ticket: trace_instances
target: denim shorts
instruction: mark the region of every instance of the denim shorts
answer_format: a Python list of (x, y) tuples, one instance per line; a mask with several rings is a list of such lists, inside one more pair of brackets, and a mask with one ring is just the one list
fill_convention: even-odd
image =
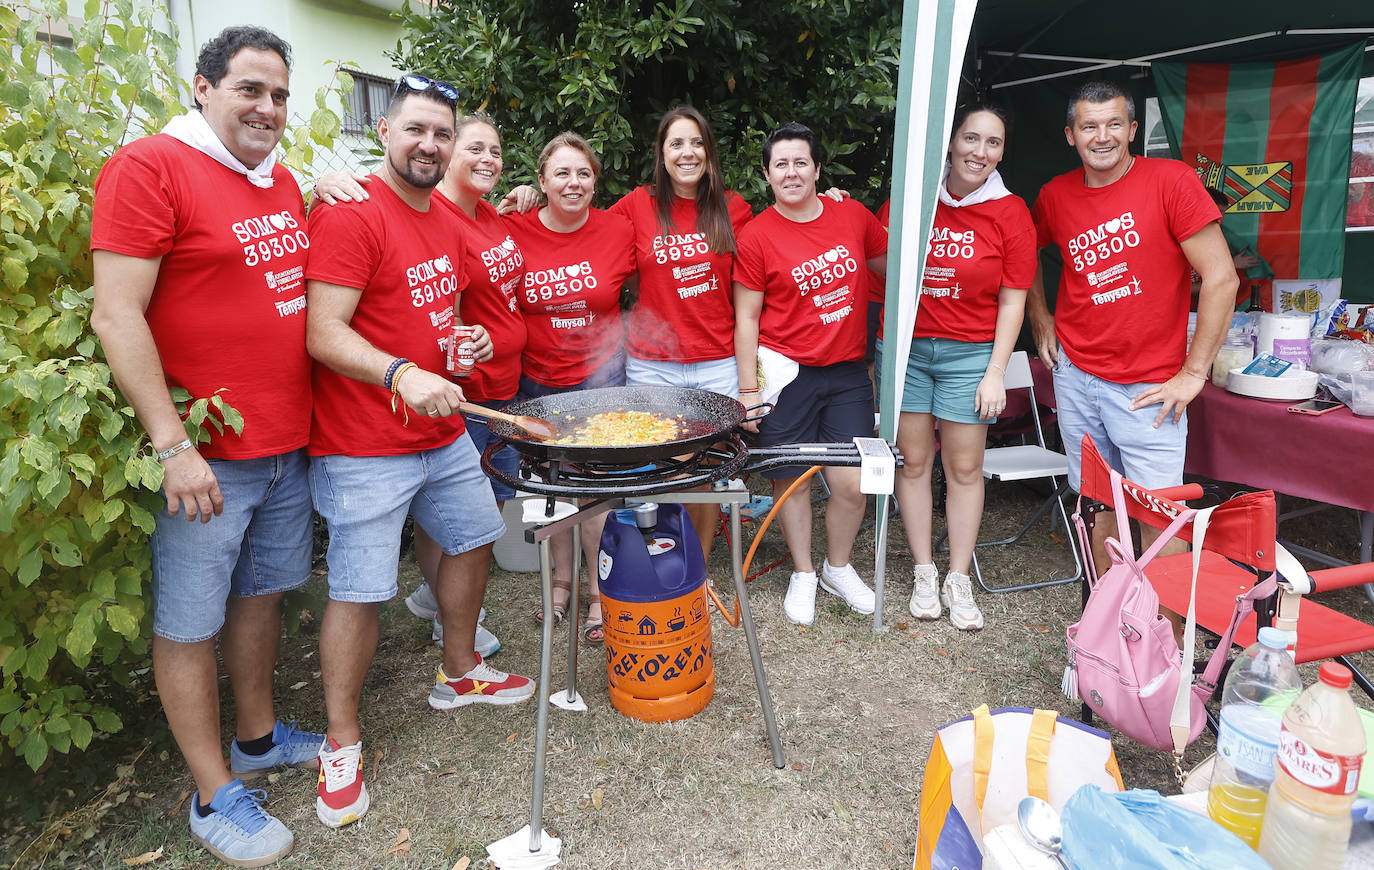
[(186, 520), (184, 512), (172, 517), (164, 509), (156, 518), (156, 527), (151, 537), (155, 635), (174, 641), (191, 644), (213, 638), (224, 624), (227, 599), (282, 593), (302, 586), (310, 577), (313, 515), (309, 498), (308, 457), (303, 449), (280, 455), (247, 460), (207, 459), (224, 499), (223, 513), (206, 523)]
[(1062, 349), (1053, 374), (1059, 426), (1069, 463), (1069, 484), (1077, 492), (1081, 487), (1081, 443), (1084, 435), (1089, 434), (1108, 465), (1120, 471), (1125, 478), (1150, 489), (1181, 485), (1187, 438), (1187, 413), (1176, 425), (1169, 417), (1157, 428), (1152, 427), (1161, 405), (1155, 404), (1132, 411), (1130, 405), (1135, 396), (1155, 384), (1117, 384), (1086, 373), (1073, 364)]
[(645, 359), (629, 356), (626, 362), (626, 384), (633, 385), (678, 387), (707, 390), (733, 397), (738, 396), (738, 371), (734, 356), (722, 359), (687, 363)]
[[(464, 419), (467, 431), (480, 458), (492, 441), (498, 440), (491, 434), (486, 418), (465, 414)], [(492, 463), (496, 469), (514, 478), (518, 475), (519, 455), (513, 447), (507, 445), (493, 456)], [(516, 494), (514, 489), (491, 474), (486, 474), (495, 498), (499, 502), (504, 502), (514, 498)], [(474, 403), (490, 409), (499, 410), (510, 401), (479, 401)]]
[[(800, 365), (797, 377), (782, 390), (777, 399), (775, 408), (759, 422), (759, 442), (762, 447), (797, 442), (851, 443), (854, 437), (871, 437), (874, 433), (873, 388), (863, 361), (848, 361), (821, 367)], [(806, 470), (806, 465), (780, 467), (762, 473), (769, 480), (795, 478)]]
[(977, 387), (986, 373), (992, 350), (992, 342), (968, 342), (942, 337), (919, 337), (912, 340), (906, 369), (901, 411), (905, 413), (925, 413), (950, 422), (977, 424), (991, 424), (995, 419), (981, 419), (975, 409)]
[(455, 555), (492, 543), (506, 531), (504, 525), (471, 439), (465, 433), (447, 446), (405, 455), (356, 457), (341, 455), (315, 456), (311, 462), (310, 485), (315, 507), (329, 526), (328, 562), (330, 599), (347, 602), (372, 603), (390, 600), (396, 593), (402, 528), (409, 513), (446, 554)]

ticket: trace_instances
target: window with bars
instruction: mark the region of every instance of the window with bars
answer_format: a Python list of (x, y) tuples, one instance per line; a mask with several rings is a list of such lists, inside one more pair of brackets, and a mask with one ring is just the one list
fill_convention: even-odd
[(354, 80), (353, 90), (346, 98), (346, 111), (342, 123), (342, 132), (346, 134), (362, 135), (375, 126), (377, 121), (385, 112), (395, 86), (395, 81), (387, 78), (363, 73), (353, 70), (347, 70)]

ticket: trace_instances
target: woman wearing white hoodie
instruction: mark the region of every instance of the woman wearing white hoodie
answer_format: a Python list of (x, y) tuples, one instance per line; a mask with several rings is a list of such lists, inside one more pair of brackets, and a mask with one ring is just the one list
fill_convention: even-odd
[[(1034, 277), (1037, 259), (1035, 230), (1025, 202), (1007, 190), (996, 170), (1004, 151), (1008, 119), (1002, 108), (976, 103), (957, 112), (922, 280), (897, 436), (904, 463), (896, 482), (896, 493), (915, 564), (910, 613), (919, 618), (939, 618), (944, 604), (955, 627), (967, 630), (983, 627), (983, 615), (975, 603), (968, 574), (982, 514), (984, 500), (982, 466), (987, 427), (1006, 407), (1003, 377), (1021, 327), (1027, 291)], [(939, 584), (932, 551), (932, 472), (937, 418), (948, 495), (945, 507), (951, 559), (943, 584)]]

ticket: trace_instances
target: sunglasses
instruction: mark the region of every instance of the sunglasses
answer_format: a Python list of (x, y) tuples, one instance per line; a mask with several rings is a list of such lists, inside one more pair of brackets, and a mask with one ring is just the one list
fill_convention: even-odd
[(423, 94), (431, 89), (451, 105), (456, 105), (459, 95), (457, 89), (448, 83), (436, 80), (417, 74), (406, 74), (399, 79), (393, 94), (393, 99), (406, 91)]

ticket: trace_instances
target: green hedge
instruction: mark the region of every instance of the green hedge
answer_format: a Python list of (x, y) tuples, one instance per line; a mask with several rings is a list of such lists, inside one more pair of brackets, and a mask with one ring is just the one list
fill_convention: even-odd
[(399, 66), (453, 82), (463, 91), (463, 110), (487, 110), (501, 124), (510, 182), (534, 182), (537, 153), (546, 141), (564, 128), (579, 131), (598, 149), (605, 167), (599, 182), (602, 206), (651, 178), (653, 140), (661, 113), (679, 102), (690, 102), (705, 114), (719, 138), (727, 185), (741, 192), (758, 210), (772, 201), (761, 171), (761, 147), (766, 132), (789, 120), (807, 124), (820, 135), (825, 152), (822, 183), (846, 187), (873, 207), (888, 195), (902, 5), (885, 0), (785, 0), (769, 3), (676, 0), (672, 3), (613, 0), (435, 0), (432, 13), (402, 12), (407, 37), (395, 60)]

